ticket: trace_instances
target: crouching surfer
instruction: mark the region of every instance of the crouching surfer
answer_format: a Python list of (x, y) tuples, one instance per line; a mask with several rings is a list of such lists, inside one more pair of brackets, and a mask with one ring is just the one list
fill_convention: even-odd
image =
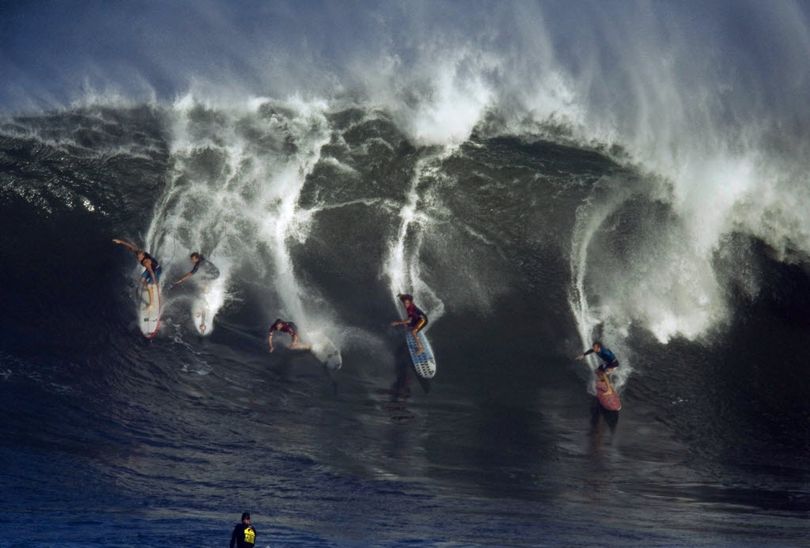
[(288, 348), (298, 350), (307, 350), (311, 347), (302, 343), (301, 342), (297, 326), (292, 322), (284, 321), (280, 319), (276, 319), (269, 329), (268, 338), (269, 350), (272, 354), (274, 350), (273, 339), (274, 333), (287, 333), (291, 338), (291, 342)]
[(190, 256), (192, 263), (192, 269), (172, 284), (172, 288), (180, 285), (199, 272), (200, 273), (199, 277), (202, 282), (211, 281), (219, 278), (220, 272), (218, 268), (206, 258), (201, 255), (200, 253), (195, 251)]
[(392, 322), (391, 326), (402, 325), (408, 325), (414, 338), (417, 349), (417, 354), (421, 354), (424, 350), (420, 340), (417, 335), (428, 323), (428, 318), (426, 314), (414, 304), (412, 295), (408, 294), (399, 294), (398, 297), (405, 308), (407, 316), (405, 319)]
[(599, 357), (602, 362), (597, 369), (597, 374), (602, 373), (611, 374), (615, 368), (619, 367), (619, 362), (614, 353), (602, 345), (601, 341), (595, 341), (590, 349), (575, 357), (578, 360), (582, 360), (587, 356), (594, 353)]
[(160, 280), (162, 270), (158, 261), (147, 252), (139, 248), (130, 242), (118, 239), (112, 239), (113, 243), (123, 246), (134, 253), (139, 263), (144, 267), (144, 271), (141, 276), (141, 282), (148, 290), (149, 301), (147, 309), (150, 311), (155, 301), (154, 292)]
[(595, 372), (600, 381), (604, 381), (608, 389), (612, 393), (612, 387), (608, 375), (612, 374), (615, 369), (619, 366), (619, 362), (614, 353), (610, 350), (602, 345), (601, 341), (595, 341), (590, 349), (575, 357), (578, 360), (582, 360), (587, 356), (591, 354), (595, 354), (599, 357), (601, 362)]

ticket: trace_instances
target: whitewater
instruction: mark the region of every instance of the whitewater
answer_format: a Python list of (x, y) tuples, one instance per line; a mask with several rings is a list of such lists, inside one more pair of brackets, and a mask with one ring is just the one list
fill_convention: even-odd
[[(126, 4), (104, 13), (93, 3), (72, 5), (80, 34), (96, 36), (95, 46), (66, 31), (64, 6), (7, 6), (0, 66), (8, 77), (0, 88), (0, 206), (3, 214), (0, 385), (3, 417), (0, 543), (68, 546), (219, 545), (242, 510), (252, 511), (261, 545), (399, 545), (405, 543), (491, 545), (763, 545), (797, 545), (806, 535), (810, 387), (803, 354), (810, 313), (810, 182), (807, 178), (808, 13), (802, 3), (556, 4), (271, 5), (239, 3), (138, 7)], [(202, 337), (193, 326), (197, 287), (164, 288), (163, 325), (155, 341), (145, 341), (136, 328), (136, 263), (109, 242), (115, 236), (136, 241), (159, 259), (170, 282), (189, 270), (192, 250), (207, 256), (222, 273), (205, 291), (210, 326)], [(427, 332), (439, 361), (438, 375), (428, 383), (414, 376), (401, 332), (389, 324), (401, 317), (400, 292), (412, 293), (431, 319)], [(607, 413), (595, 402), (592, 368), (572, 359), (598, 338), (620, 357), (614, 382), (625, 403), (620, 415)], [(343, 355), (341, 371), (328, 370), (311, 353), (267, 352), (267, 328), (278, 317), (297, 322), (305, 342), (330, 341)], [(49, 525), (24, 539), (20, 531), (33, 514), (48, 516)]]

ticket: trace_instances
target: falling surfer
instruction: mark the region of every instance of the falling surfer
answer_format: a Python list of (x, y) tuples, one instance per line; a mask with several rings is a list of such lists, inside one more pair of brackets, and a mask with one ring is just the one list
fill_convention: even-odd
[(147, 288), (149, 301), (148, 302), (147, 310), (151, 310), (155, 299), (154, 291), (160, 281), (160, 277), (162, 270), (158, 261), (146, 251), (125, 240), (117, 239), (112, 239), (113, 243), (123, 246), (134, 253), (139, 263), (144, 267), (144, 271), (141, 276), (141, 283)]
[(283, 321), (282, 319), (276, 319), (271, 326), (268, 333), (269, 352), (274, 352), (273, 337), (275, 333), (287, 333), (291, 338), (291, 342), (288, 348), (295, 350), (309, 350), (311, 346), (301, 343), (296, 324), (292, 322)]
[(391, 323), (392, 326), (402, 325), (406, 325), (410, 328), (417, 347), (417, 354), (423, 354), (424, 348), (420, 340), (417, 335), (428, 323), (428, 318), (426, 314), (414, 304), (412, 295), (408, 294), (399, 294), (398, 297), (402, 303), (406, 310), (407, 317), (402, 320), (398, 320)]

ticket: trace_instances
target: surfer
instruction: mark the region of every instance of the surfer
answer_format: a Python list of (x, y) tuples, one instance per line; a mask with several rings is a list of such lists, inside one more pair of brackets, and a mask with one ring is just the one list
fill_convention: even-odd
[(417, 349), (417, 354), (423, 353), (424, 349), (417, 335), (428, 323), (428, 318), (426, 314), (414, 304), (412, 295), (408, 294), (399, 294), (398, 297), (405, 307), (407, 315), (406, 319), (395, 321), (391, 323), (392, 326), (401, 325), (408, 325), (416, 343)]
[(219, 278), (220, 272), (218, 268), (206, 258), (197, 252), (193, 252), (190, 256), (192, 263), (192, 268), (190, 271), (173, 283), (171, 287), (179, 286), (200, 271), (200, 277), (205, 281), (210, 281)]
[(158, 261), (147, 252), (127, 241), (118, 239), (112, 239), (114, 243), (125, 247), (135, 254), (138, 261), (145, 269), (141, 276), (141, 281), (148, 290), (149, 300), (147, 309), (151, 310), (154, 300), (154, 289), (159, 282), (162, 270)]
[(235, 525), (230, 542), (229, 548), (254, 548), (256, 536), (257, 534), (255, 528), (252, 526), (250, 513), (244, 512), (241, 518), (241, 523)]
[(292, 349), (303, 350), (309, 349), (309, 346), (302, 344), (298, 332), (297, 326), (292, 322), (287, 322), (280, 319), (276, 319), (269, 329), (268, 337), (269, 349), (271, 353), (274, 351), (273, 338), (275, 332), (287, 333), (291, 337), (292, 341), (288, 348)]
[(602, 362), (597, 369), (596, 374), (601, 377), (603, 375), (612, 373), (614, 369), (619, 366), (619, 362), (614, 353), (602, 345), (601, 341), (594, 341), (592, 348), (584, 352), (575, 358), (578, 360), (583, 360), (588, 355), (594, 353), (599, 357)]

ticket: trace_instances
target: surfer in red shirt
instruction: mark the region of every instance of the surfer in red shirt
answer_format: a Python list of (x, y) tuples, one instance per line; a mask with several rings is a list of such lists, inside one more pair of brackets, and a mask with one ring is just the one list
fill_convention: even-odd
[(309, 346), (302, 344), (299, 336), (297, 326), (292, 322), (286, 322), (278, 318), (271, 326), (269, 330), (268, 337), (269, 349), (271, 353), (274, 351), (273, 339), (274, 333), (279, 332), (289, 334), (292, 340), (288, 348), (298, 350), (304, 350), (309, 349)]
[(428, 318), (426, 314), (414, 304), (412, 295), (408, 294), (399, 294), (398, 297), (405, 307), (407, 315), (406, 319), (396, 321), (392, 322), (391, 326), (402, 325), (408, 325), (416, 343), (418, 354), (421, 354), (424, 350), (420, 340), (417, 335), (428, 323)]

